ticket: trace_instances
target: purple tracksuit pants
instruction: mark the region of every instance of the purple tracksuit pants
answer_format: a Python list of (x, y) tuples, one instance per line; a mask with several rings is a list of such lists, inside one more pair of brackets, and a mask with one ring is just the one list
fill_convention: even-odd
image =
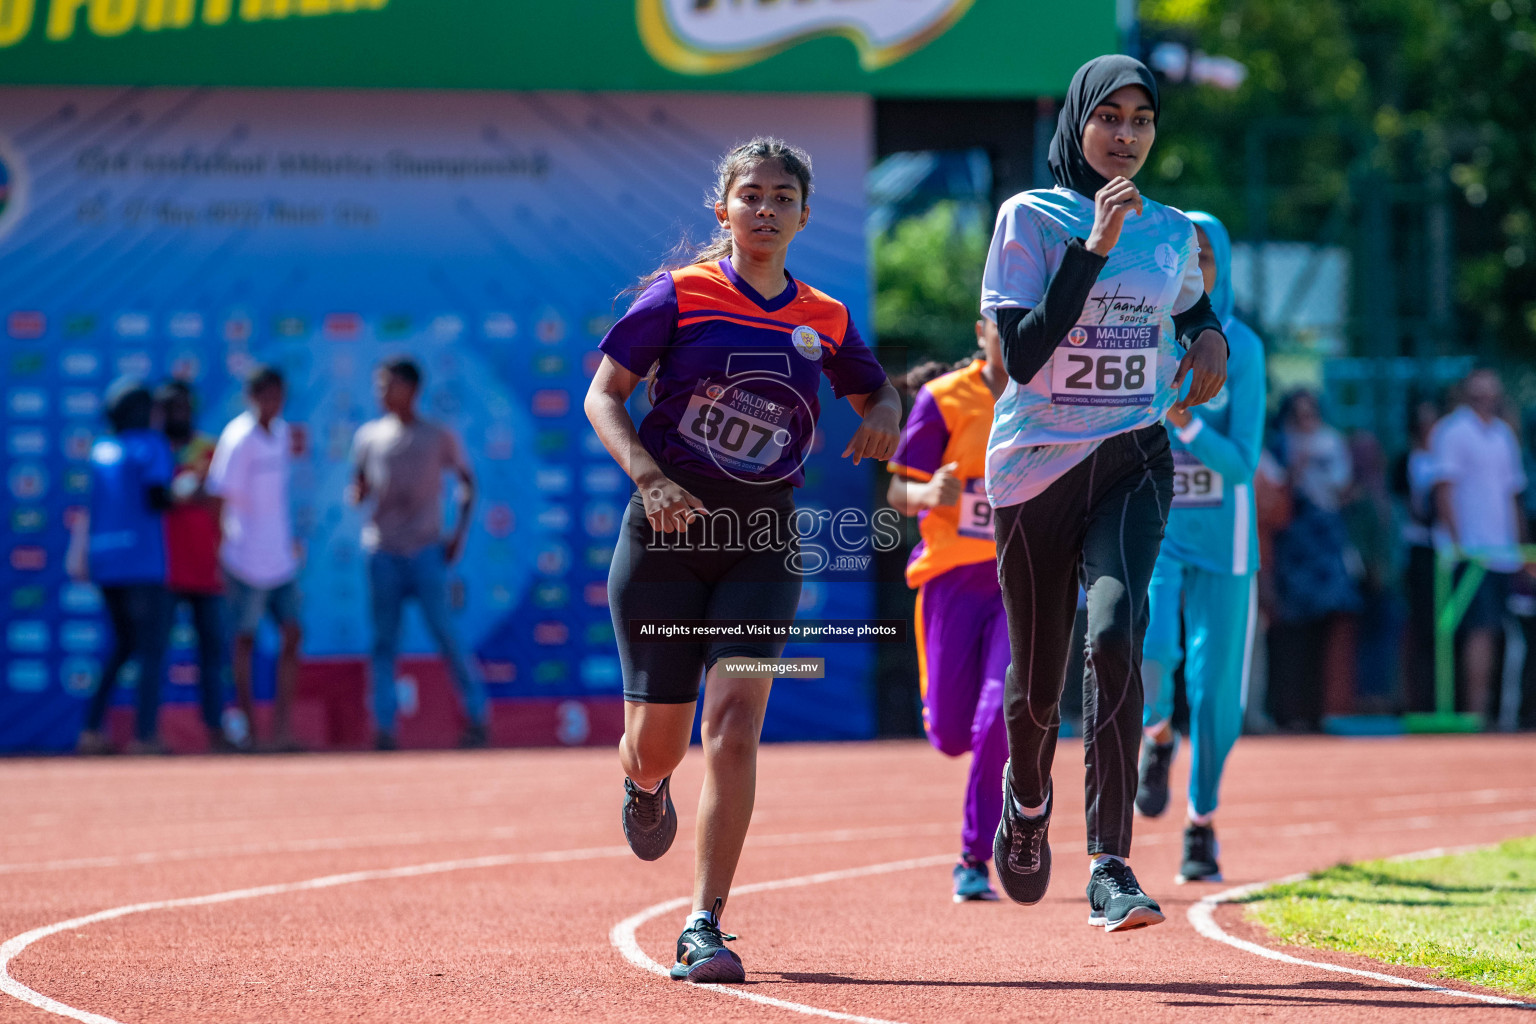
[(1009, 753), (1002, 707), (1005, 675), (1011, 658), (1007, 625), (995, 562), (959, 566), (927, 581), (919, 589), (915, 614), (917, 644), (925, 730), (934, 747), (949, 756), (958, 756), (968, 751), (973, 754), (967, 784), (962, 831), (963, 849), (981, 862), (990, 860), (1002, 808), (1002, 772)]

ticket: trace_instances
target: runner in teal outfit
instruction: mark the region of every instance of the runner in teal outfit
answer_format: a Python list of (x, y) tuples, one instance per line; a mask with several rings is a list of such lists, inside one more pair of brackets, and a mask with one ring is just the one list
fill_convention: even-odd
[[(1261, 450), (1266, 401), (1265, 359), (1262, 342), (1248, 326), (1235, 318), (1228, 232), (1214, 216), (1197, 212), (1188, 215), (1197, 227), (1206, 288), (1230, 345), (1226, 386), (1209, 403), (1192, 410), (1172, 409), (1168, 416), (1175, 463), (1175, 498), (1149, 591), (1149, 626), (1143, 647), (1144, 721), (1145, 731), (1136, 804), (1143, 815), (1159, 816), (1168, 805), (1168, 777), (1178, 738), (1173, 730), (1173, 672), (1183, 660), (1190, 712), (1191, 768), (1183, 860), (1177, 882), (1221, 879), (1213, 822), (1224, 763), (1241, 729), (1247, 694), (1256, 612), (1255, 576), (1259, 563), (1252, 482)], [(1180, 606), (1187, 651), (1180, 647)]]

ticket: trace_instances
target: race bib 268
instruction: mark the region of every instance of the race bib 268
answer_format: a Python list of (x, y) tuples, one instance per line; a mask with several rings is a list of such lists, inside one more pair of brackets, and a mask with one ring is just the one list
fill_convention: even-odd
[(1070, 330), (1053, 355), (1051, 376), (1052, 404), (1110, 406), (1150, 404), (1157, 388), (1158, 330), (1157, 325), (1077, 325)]

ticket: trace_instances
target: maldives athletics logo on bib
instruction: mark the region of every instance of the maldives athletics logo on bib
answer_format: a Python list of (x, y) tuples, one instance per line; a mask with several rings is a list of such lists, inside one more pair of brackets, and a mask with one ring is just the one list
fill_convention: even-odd
[(696, 75), (718, 74), (756, 64), (800, 42), (822, 36), (843, 36), (855, 43), (862, 69), (870, 72), (898, 62), (949, 30), (970, 7), (975, 0), (807, 0), (777, 2), (729, 0), (637, 0), (638, 30), (645, 47), (656, 61), (674, 72)]
[(1088, 340), (1088, 335), (1086, 330), (1082, 327), (1078, 326), (1071, 329), (1067, 334), (1066, 339), (1072, 346), (1079, 347), (1083, 346)]
[(820, 337), (817, 331), (809, 326), (802, 325), (794, 328), (790, 335), (794, 347), (799, 354), (808, 359), (817, 360), (821, 358), (822, 348)]

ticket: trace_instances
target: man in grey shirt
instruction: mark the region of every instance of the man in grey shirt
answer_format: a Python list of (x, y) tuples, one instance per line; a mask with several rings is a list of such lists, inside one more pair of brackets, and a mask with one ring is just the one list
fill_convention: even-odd
[[(348, 495), (351, 502), (373, 502), (361, 537), (368, 559), (374, 634), (372, 653), (372, 688), (378, 750), (396, 749), (397, 701), (394, 672), (403, 606), (407, 597), (415, 597), (461, 695), (469, 722), (459, 744), (467, 748), (486, 745), (488, 707), (484, 684), (470, 669), (450, 620), (446, 569), (462, 552), (475, 491), (474, 479), (458, 438), (450, 429), (422, 418), (416, 408), (421, 386), (421, 368), (408, 358), (397, 358), (384, 363), (375, 374), (376, 389), (386, 414), (359, 427), (353, 442), (354, 481)], [(445, 536), (442, 493), (443, 475), (454, 474), (459, 482), (456, 520), (452, 533)]]

